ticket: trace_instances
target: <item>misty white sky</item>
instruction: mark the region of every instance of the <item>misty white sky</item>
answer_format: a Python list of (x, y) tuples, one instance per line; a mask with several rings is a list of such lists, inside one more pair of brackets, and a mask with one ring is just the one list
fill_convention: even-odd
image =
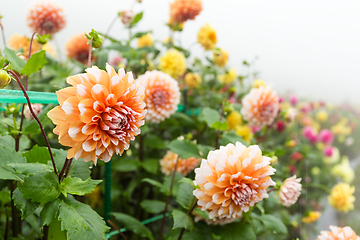
[[(243, 60), (251, 61), (257, 56), (256, 68), (260, 73), (260, 77), (280, 93), (291, 91), (303, 97), (340, 103), (346, 101), (360, 104), (360, 1), (356, 0), (332, 1), (319, 0), (315, 1), (261, 0), (256, 1), (234, 0), (203, 0), (203, 10), (196, 20), (187, 22), (180, 37), (183, 47), (188, 47), (196, 41), (198, 30), (207, 22), (217, 30), (218, 42), (217, 46), (228, 50), (230, 57), (229, 64), (237, 69), (238, 74), (243, 71), (241, 64)], [(168, 29), (164, 25), (168, 19), (170, 0), (143, 0), (142, 4), (133, 4), (134, 0), (58, 0), (67, 13), (67, 27), (55, 36), (56, 40), (61, 49), (72, 35), (94, 29), (104, 33), (119, 10), (126, 10), (133, 6), (136, 13), (144, 10), (144, 18), (135, 30), (153, 30), (154, 39), (162, 40), (167, 37)], [(7, 1), (1, 0), (0, 12), (4, 17), (2, 21), (7, 39), (14, 33), (31, 35), (31, 31), (27, 26), (25, 21), (27, 8), (32, 1), (26, 0), (15, 0)], [(109, 34), (118, 38), (126, 38), (128, 34), (118, 20)], [(199, 44), (191, 48), (193, 56), (203, 56), (203, 52)]]

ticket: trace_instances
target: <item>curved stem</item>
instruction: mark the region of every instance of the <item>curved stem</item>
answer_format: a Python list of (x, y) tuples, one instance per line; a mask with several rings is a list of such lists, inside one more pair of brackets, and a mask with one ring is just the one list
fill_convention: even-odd
[[(37, 32), (34, 32), (32, 35), (30, 42), (29, 51), (29, 53), (28, 58), (32, 57), (31, 56), (32, 45), (34, 37)], [(27, 85), (25, 86), (26, 88), (27, 91)]]
[(37, 117), (32, 108), (29, 97), (25, 89), (16, 73), (15, 74), (12, 70), (8, 70), (8, 72), (12, 74), (14, 76), (20, 87), (23, 92), (28, 104), (29, 109), (32, 115), (37, 122), (40, 128), (46, 142), (51, 159), (55, 174), (58, 176), (59, 176), (57, 172), (57, 171), (53, 155), (51, 149), (50, 145), (43, 127), (40, 120)]
[(108, 223), (117, 230), (122, 237), (126, 240), (129, 240), (127, 238), (121, 231), (111, 220), (107, 220)]
[(169, 202), (171, 198), (172, 192), (175, 176), (178, 163), (179, 155), (176, 160), (176, 161), (173, 172), (170, 188), (170, 193), (167, 199), (164, 211), (162, 220), (160, 229), (159, 234), (158, 240), (161, 240), (162, 236), (162, 233), (165, 221), (167, 209)]
[(0, 22), (0, 26), (2, 34), (3, 41), (5, 48), (6, 46), (6, 41), (4, 31), (4, 29), (1, 23), (1, 20)]
[(89, 49), (88, 58), (88, 63), (87, 67), (90, 68), (91, 62), (92, 48), (93, 36), (90, 41)]

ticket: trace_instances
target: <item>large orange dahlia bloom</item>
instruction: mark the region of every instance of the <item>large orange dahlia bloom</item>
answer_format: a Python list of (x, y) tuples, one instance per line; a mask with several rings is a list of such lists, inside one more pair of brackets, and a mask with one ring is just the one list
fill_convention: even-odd
[(46, 1), (41, 1), (30, 6), (29, 11), (27, 17), (27, 22), (29, 27), (35, 32), (39, 33), (40, 35), (47, 34), (52, 35), (58, 32), (66, 26), (65, 14), (63, 8), (54, 2)]
[(274, 92), (270, 87), (259, 86), (261, 87), (251, 89), (251, 91), (243, 98), (242, 103), (243, 106), (241, 110), (244, 119), (249, 122), (253, 126), (264, 126), (272, 124), (278, 113), (280, 105), (279, 104), (279, 98), (276, 92)]
[(170, 18), (171, 18), (173, 22), (181, 23), (186, 21), (190, 19), (194, 20), (197, 15), (201, 12), (202, 8), (202, 1), (200, 0), (176, 0), (172, 3), (170, 3)]
[(260, 148), (256, 145), (247, 147), (237, 141), (236, 145), (230, 143), (226, 146), (214, 151), (210, 151), (208, 155), (207, 160), (203, 159), (200, 168), (195, 169), (195, 182), (200, 188), (193, 191), (194, 196), (198, 199), (198, 204), (203, 211), (209, 211), (209, 218), (236, 218), (241, 216), (243, 211), (246, 212), (253, 206), (264, 198), (268, 197), (266, 189), (270, 186), (276, 186), (275, 182), (271, 179), (270, 175), (273, 175), (276, 170), (270, 166), (270, 162), (271, 158), (262, 155)]
[(140, 133), (139, 127), (144, 124), (144, 118), (146, 113), (144, 99), (144, 88), (135, 83), (131, 72), (125, 74), (124, 69), (119, 69), (118, 75), (111, 66), (107, 64), (106, 67), (107, 72), (94, 67), (85, 69), (87, 73), (68, 77), (67, 82), (73, 87), (69, 87), (56, 92), (60, 106), (54, 108), (48, 113), (48, 117), (57, 125), (53, 132), (59, 135), (59, 141), (62, 145), (71, 147), (68, 152), (67, 158), (82, 158), (86, 161), (92, 161), (96, 164), (98, 158), (106, 162), (109, 162), (114, 153), (121, 154), (128, 149), (130, 140), (134, 140), (136, 135)]
[[(89, 52), (89, 45), (87, 45), (87, 41), (88, 41), (83, 33), (82, 33), (72, 36), (66, 44), (66, 49), (68, 58), (77, 60), (78, 61), (83, 64), (86, 64), (88, 60)], [(92, 60), (93, 62), (96, 58), (92, 55)]]
[(146, 104), (148, 112), (146, 116), (146, 120), (153, 122), (160, 122), (169, 117), (174, 113), (175, 113), (178, 107), (177, 107), (180, 101), (180, 92), (179, 87), (177, 81), (167, 74), (156, 70), (148, 71), (144, 74), (139, 76), (137, 80), (137, 83), (142, 86), (146, 89), (145, 94), (145, 98), (144, 100)]
[(321, 231), (321, 233), (317, 238), (317, 240), (360, 240), (360, 237), (356, 235), (356, 234), (351, 227), (347, 226), (343, 228), (342, 228), (335, 226), (330, 226), (330, 230), (332, 231)]

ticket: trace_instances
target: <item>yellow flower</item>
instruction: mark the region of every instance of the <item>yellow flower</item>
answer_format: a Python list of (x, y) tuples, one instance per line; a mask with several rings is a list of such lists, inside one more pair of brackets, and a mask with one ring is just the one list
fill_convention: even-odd
[(297, 143), (296, 142), (293, 138), (292, 140), (287, 141), (285, 144), (287, 147), (295, 147)]
[(315, 176), (319, 174), (320, 174), (321, 171), (319, 167), (316, 166), (311, 169), (311, 174)]
[(302, 218), (302, 222), (306, 223), (307, 224), (317, 221), (318, 219), (321, 215), (321, 213), (317, 211), (311, 211), (307, 216)]
[(164, 56), (160, 57), (160, 61), (159, 66), (160, 70), (170, 75), (171, 77), (176, 78), (185, 73), (186, 69), (186, 60), (184, 54), (174, 49), (169, 49)]
[(206, 25), (202, 27), (198, 33), (198, 43), (200, 43), (205, 49), (206, 50), (210, 50), (214, 48), (217, 41), (216, 31), (208, 24), (206, 24)]
[(151, 34), (147, 33), (149, 34), (142, 35), (139, 39), (138, 37), (138, 48), (146, 47), (149, 46), (153, 46), (153, 40)]
[(347, 156), (344, 156), (339, 164), (335, 165), (332, 169), (332, 174), (336, 176), (340, 176), (343, 180), (343, 181), (347, 183), (351, 183), (354, 179), (355, 175), (354, 171), (350, 165), (349, 160)]
[(349, 211), (354, 209), (354, 204), (355, 198), (353, 194), (355, 191), (355, 187), (350, 185), (346, 183), (339, 183), (333, 187), (330, 194), (328, 198), (329, 203), (336, 209), (339, 211), (344, 212), (349, 212)]
[(235, 126), (242, 124), (242, 118), (239, 112), (237, 111), (232, 111), (226, 118), (227, 123), (229, 128), (229, 130), (234, 129), (237, 127)]
[(228, 52), (222, 49), (221, 49), (218, 48), (213, 51), (213, 60), (215, 64), (221, 67), (225, 65), (227, 63), (228, 59)]
[(187, 73), (185, 76), (185, 81), (186, 85), (190, 88), (195, 88), (199, 87), (202, 81), (202, 80), (199, 74), (197, 73)]
[(219, 81), (224, 84), (231, 84), (235, 79), (237, 75), (236, 74), (236, 70), (233, 68), (231, 69), (226, 73), (219, 76)]
[(264, 81), (260, 79), (258, 79), (253, 82), (253, 87), (255, 88), (259, 88), (261, 86), (266, 87), (266, 85)]
[(318, 149), (322, 151), (324, 148), (326, 146), (322, 143), (320, 142), (316, 144), (316, 146)]
[(328, 119), (328, 115), (326, 111), (324, 110), (319, 111), (316, 115), (316, 119), (320, 122), (324, 122)]
[(237, 134), (243, 138), (243, 140), (247, 142), (248, 143), (250, 143), (253, 137), (253, 133), (250, 127), (246, 124), (247, 125), (237, 126), (236, 126), (235, 130)]

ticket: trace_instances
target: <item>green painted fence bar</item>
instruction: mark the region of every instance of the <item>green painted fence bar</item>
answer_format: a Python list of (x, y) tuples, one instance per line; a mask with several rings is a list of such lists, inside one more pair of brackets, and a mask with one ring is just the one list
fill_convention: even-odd
[[(0, 89), (0, 103), (27, 103), (25, 98), (23, 92), (19, 90), (10, 90)], [(56, 93), (41, 92), (27, 91), (27, 93), (29, 97), (31, 103), (54, 104), (58, 104)]]

